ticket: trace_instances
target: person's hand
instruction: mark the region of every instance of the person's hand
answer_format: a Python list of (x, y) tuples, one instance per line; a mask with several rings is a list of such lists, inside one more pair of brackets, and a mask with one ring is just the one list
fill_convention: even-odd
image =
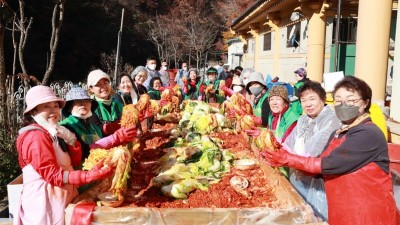
[(284, 150), (274, 151), (267, 149), (265, 149), (260, 152), (260, 156), (265, 159), (268, 163), (269, 164), (274, 167), (288, 166), (288, 160), (290, 153)]
[(136, 136), (137, 138), (137, 128), (134, 126), (127, 128), (121, 128), (117, 130), (114, 134), (119, 143), (122, 143), (132, 141)]
[(117, 121), (114, 121), (110, 123), (103, 124), (102, 129), (104, 134), (107, 135), (113, 134), (113, 133), (121, 127), (120, 122), (120, 120), (115, 120)]
[(63, 126), (56, 125), (58, 126), (56, 128), (57, 132), (56, 136), (64, 140), (68, 145), (73, 146), (74, 146), (77, 139), (75, 134), (73, 133), (69, 130)]
[(265, 150), (260, 153), (260, 156), (264, 158), (271, 166), (277, 167), (286, 166), (300, 170), (308, 173), (315, 174), (321, 173), (322, 169), (321, 163), (323, 158), (309, 157), (305, 157), (292, 154), (283, 149), (278, 150), (280, 151), (273, 151)]
[(200, 93), (204, 93), (206, 88), (207, 88), (207, 86), (203, 84), (201, 85), (200, 86), (199, 91)]
[(81, 170), (69, 172), (68, 177), (68, 184), (78, 185), (82, 185), (87, 184), (95, 180), (104, 179), (110, 176), (113, 172), (113, 167), (105, 166), (103, 166), (104, 160), (101, 160), (98, 164), (89, 171), (81, 171)]
[(249, 130), (244, 130), (247, 134), (248, 135), (254, 137), (258, 137), (260, 135), (261, 131), (261, 130), (255, 127), (251, 127), (253, 128)]
[(182, 77), (182, 81), (183, 85), (187, 86), (188, 84), (188, 80), (187, 79), (183, 79)]

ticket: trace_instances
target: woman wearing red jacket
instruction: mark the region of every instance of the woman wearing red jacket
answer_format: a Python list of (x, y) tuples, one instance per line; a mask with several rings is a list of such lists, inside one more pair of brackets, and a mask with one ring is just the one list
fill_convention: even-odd
[(272, 166), (288, 166), (309, 173), (323, 176), (328, 206), (328, 224), (333, 225), (375, 225), (379, 224), (386, 225), (397, 225), (398, 216), (393, 194), (393, 187), (389, 167), (388, 147), (384, 134), (371, 120), (369, 113), (372, 94), (371, 88), (362, 80), (355, 77), (346, 77), (337, 84), (333, 92), (335, 112), (342, 123), (342, 127), (332, 133), (327, 146), (319, 157), (305, 157), (291, 154), (284, 150), (276, 152), (266, 151), (262, 154)]
[(64, 224), (64, 212), (65, 208), (72, 199), (77, 196), (77, 192), (76, 185), (88, 184), (92, 181), (108, 177), (112, 172), (112, 168), (102, 169), (103, 165), (101, 163), (89, 171), (74, 171), (72, 167), (75, 163), (80, 163), (81, 153), (80, 144), (76, 139), (75, 135), (62, 126), (57, 125), (60, 118), (60, 110), (65, 104), (64, 100), (57, 97), (50, 87), (44, 86), (35, 86), (29, 90), (26, 96), (27, 109), (24, 112), (24, 127), (19, 131), (19, 135), (17, 139), (17, 147), (19, 163), (23, 173), (23, 189), (20, 200), (20, 204), (14, 217), (14, 224), (45, 225)]

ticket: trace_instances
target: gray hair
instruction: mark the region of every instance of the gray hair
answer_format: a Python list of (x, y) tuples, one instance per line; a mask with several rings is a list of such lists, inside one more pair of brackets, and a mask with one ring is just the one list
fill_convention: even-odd
[(131, 77), (134, 81), (136, 76), (136, 75), (141, 72), (144, 72), (146, 74), (146, 78), (148, 76), (148, 72), (147, 69), (143, 66), (137, 66), (133, 71), (131, 74)]
[(246, 68), (244, 68), (240, 75), (240, 79), (243, 84), (243, 78), (244, 74), (250, 74), (256, 71), (252, 68), (248, 67)]

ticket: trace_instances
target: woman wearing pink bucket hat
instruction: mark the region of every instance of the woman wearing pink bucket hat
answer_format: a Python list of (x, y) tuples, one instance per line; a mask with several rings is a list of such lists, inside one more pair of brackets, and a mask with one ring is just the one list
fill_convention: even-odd
[(64, 100), (56, 96), (49, 86), (35, 86), (29, 90), (26, 96), (26, 101), (27, 107), (24, 113), (24, 127), (19, 130), (19, 135), (17, 139), (17, 147), (19, 163), (23, 173), (23, 189), (16, 215), (15, 214), (13, 224), (39, 224), (43, 225), (64, 224), (64, 212), (65, 208), (77, 195), (77, 189), (76, 185), (88, 184), (92, 181), (105, 178), (112, 174), (112, 168), (102, 169), (102, 162), (90, 171), (74, 171), (72, 159), (80, 158), (81, 152), (81, 147), (74, 134), (64, 127), (57, 125), (60, 118), (60, 110), (65, 104)]

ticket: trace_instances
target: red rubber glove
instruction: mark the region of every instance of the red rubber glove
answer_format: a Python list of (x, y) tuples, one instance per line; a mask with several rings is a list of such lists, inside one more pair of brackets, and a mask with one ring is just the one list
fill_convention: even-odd
[(278, 167), (286, 166), (310, 173), (315, 174), (321, 173), (322, 169), (321, 164), (322, 158), (310, 157), (306, 157), (295, 155), (290, 153), (285, 150), (281, 149), (281, 150), (277, 152), (275, 151), (262, 151), (260, 154), (271, 166)]
[(200, 86), (199, 91), (200, 93), (204, 93), (207, 86), (203, 84), (201, 85)]
[(262, 118), (261, 117), (253, 116), (252, 117), (255, 124), (260, 125), (262, 124)]
[(161, 86), (160, 85), (159, 90), (160, 92), (164, 91), (166, 88), (167, 87)]
[(93, 181), (101, 179), (105, 179), (113, 173), (113, 168), (109, 167), (102, 169), (104, 160), (102, 160), (94, 167), (89, 171), (81, 171), (81, 170), (69, 172), (68, 177), (68, 184), (78, 185), (82, 185), (87, 184)]
[(250, 130), (244, 130), (247, 134), (248, 135), (254, 137), (258, 137), (260, 135), (261, 131), (261, 130), (255, 127), (251, 127), (253, 128)]
[(123, 127), (117, 130), (113, 135), (115, 138), (119, 143), (120, 144), (131, 141), (137, 136), (137, 128), (134, 126), (127, 128), (123, 128)]
[(75, 145), (74, 146), (68, 145), (68, 152), (71, 159), (71, 165), (75, 167), (77, 167), (81, 165), (82, 156), (82, 152), (81, 145), (79, 141), (75, 141)]
[(112, 134), (121, 127), (120, 124), (120, 120), (115, 121), (110, 123), (103, 124), (103, 127), (102, 128), (104, 136), (108, 136), (108, 135)]

